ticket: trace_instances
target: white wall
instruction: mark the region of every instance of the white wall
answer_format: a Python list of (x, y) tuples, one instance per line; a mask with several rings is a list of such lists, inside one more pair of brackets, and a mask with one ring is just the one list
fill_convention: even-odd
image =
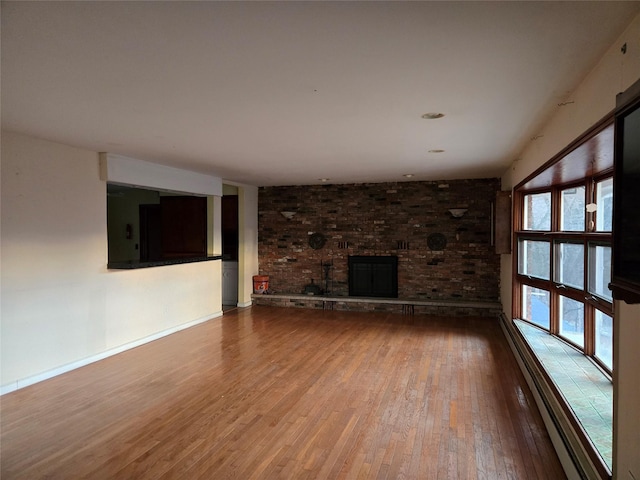
[(258, 187), (242, 185), (238, 187), (239, 217), (239, 270), (238, 275), (239, 279), (238, 306), (248, 306), (252, 304), (251, 295), (253, 292), (253, 276), (258, 274)]
[[(567, 99), (576, 103), (558, 108), (557, 112), (540, 133), (542, 137), (530, 143), (519, 159), (512, 164), (502, 177), (502, 190), (512, 188), (555, 155), (615, 108), (615, 96), (640, 78), (640, 16), (636, 16), (623, 34), (608, 50), (599, 63)], [(619, 364), (615, 365), (614, 385), (618, 391), (615, 397), (616, 411), (614, 422), (614, 477), (621, 479), (640, 479), (640, 377), (637, 372), (640, 361), (640, 306), (621, 305), (615, 305), (618, 334), (614, 339), (614, 348), (618, 355)], [(510, 302), (512, 270), (510, 254), (502, 257), (501, 292), (506, 315), (510, 318), (511, 314)], [(627, 42), (627, 53), (623, 55), (620, 48)]]
[(100, 179), (98, 154), (10, 132), (2, 132), (1, 273), (1, 357), (0, 384), (5, 392), (131, 346), (221, 314), (221, 260), (132, 270), (107, 270), (106, 183)]

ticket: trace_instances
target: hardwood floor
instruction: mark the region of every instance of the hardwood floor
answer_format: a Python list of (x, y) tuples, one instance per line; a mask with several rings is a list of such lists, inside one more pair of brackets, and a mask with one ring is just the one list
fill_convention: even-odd
[(560, 479), (565, 477), (530, 393), (495, 319), (449, 318), (262, 307), (236, 310), (222, 317), (33, 386), (1, 397), (1, 479), (73, 478), (110, 479), (302, 479), (377, 478), (400, 479)]

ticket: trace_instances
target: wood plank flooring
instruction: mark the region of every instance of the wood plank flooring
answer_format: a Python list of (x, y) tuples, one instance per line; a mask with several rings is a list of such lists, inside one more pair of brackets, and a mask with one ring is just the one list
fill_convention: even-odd
[(235, 310), (219, 318), (44, 382), (1, 397), (1, 479), (15, 479), (373, 479), (560, 479), (565, 477), (529, 391), (495, 319), (435, 317), (263, 307)]

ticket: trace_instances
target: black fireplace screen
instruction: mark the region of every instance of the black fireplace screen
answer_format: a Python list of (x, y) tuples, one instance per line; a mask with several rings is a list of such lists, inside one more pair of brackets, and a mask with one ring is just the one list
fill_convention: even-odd
[(348, 260), (349, 272), (349, 296), (356, 296), (375, 297), (398, 298), (398, 289), (397, 270), (398, 260), (397, 256), (349, 256)]

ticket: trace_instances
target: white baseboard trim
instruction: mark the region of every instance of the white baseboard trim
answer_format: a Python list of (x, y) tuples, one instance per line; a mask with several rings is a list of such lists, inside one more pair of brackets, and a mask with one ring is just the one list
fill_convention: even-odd
[(237, 303), (237, 307), (241, 308), (248, 307), (252, 305), (252, 300), (250, 300), (246, 302), (239, 302)]
[(0, 396), (54, 377), (123, 352), (172, 334), (222, 316), (222, 310), (201, 318), (179, 325), (170, 328), (128, 343), (71, 363), (64, 365), (48, 371), (0, 386)]

